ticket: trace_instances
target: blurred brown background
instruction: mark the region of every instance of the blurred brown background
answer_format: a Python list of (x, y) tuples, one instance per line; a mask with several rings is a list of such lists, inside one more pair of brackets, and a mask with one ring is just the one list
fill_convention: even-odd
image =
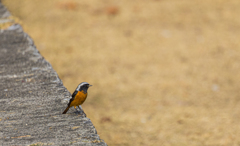
[(240, 40), (240, 0), (214, 0), (210, 1), (194, 0), (138, 0), (133, 1), (125, 0), (118, 1), (104, 0), (53, 0), (49, 1), (35, 0), (2, 0), (13, 15), (19, 18), (24, 29), (34, 40), (39, 51), (52, 65), (66, 86), (72, 93), (80, 82), (86, 81), (94, 85), (89, 91), (88, 99), (82, 107), (95, 126), (101, 138), (105, 140), (108, 145), (131, 145), (198, 146), (229, 146), (240, 145)]

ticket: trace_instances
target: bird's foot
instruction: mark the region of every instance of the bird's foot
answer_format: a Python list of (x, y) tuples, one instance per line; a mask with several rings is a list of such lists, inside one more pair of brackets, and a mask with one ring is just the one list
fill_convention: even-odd
[(76, 110), (76, 112), (74, 113), (82, 115), (85, 117), (88, 116), (81, 110)]

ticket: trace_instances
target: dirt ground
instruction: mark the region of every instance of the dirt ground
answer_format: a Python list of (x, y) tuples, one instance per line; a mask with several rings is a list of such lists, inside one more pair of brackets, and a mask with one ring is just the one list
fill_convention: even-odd
[(2, 0), (13, 15), (19, 18), (24, 29), (34, 40), (39, 51), (52, 65), (69, 91), (73, 92), (78, 84), (84, 80), (94, 85), (89, 90), (88, 98), (82, 107), (95, 126), (101, 138), (105, 140), (108, 145), (132, 145), (193, 146), (240, 146), (240, 140), (240, 30), (240, 0), (214, 0), (210, 1), (194, 0), (140, 0), (136, 1), (123, 0), (119, 1), (103, 0), (53, 0), (49, 1), (35, 0)]

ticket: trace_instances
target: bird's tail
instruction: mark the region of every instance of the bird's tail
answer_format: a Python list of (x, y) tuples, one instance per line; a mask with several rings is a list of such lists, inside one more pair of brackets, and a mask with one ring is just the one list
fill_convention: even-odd
[(66, 114), (70, 107), (68, 106), (64, 111), (62, 114)]

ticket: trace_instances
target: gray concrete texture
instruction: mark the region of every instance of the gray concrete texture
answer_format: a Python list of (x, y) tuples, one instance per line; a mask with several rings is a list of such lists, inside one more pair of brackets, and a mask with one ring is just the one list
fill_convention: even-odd
[[(0, 145), (49, 145), (108, 145), (102, 140), (101, 140), (95, 128), (89, 118), (85, 117), (83, 113), (78, 113), (74, 112), (75, 109), (71, 108), (66, 115), (61, 114), (67, 106), (67, 102), (71, 95), (67, 89), (63, 85), (57, 74), (52, 67), (39, 53), (29, 35), (24, 32), (19, 24), (15, 24), (4, 30), (0, 30)], [(3, 19), (11, 15), (4, 6), (0, 2), (0, 23), (4, 23)]]

